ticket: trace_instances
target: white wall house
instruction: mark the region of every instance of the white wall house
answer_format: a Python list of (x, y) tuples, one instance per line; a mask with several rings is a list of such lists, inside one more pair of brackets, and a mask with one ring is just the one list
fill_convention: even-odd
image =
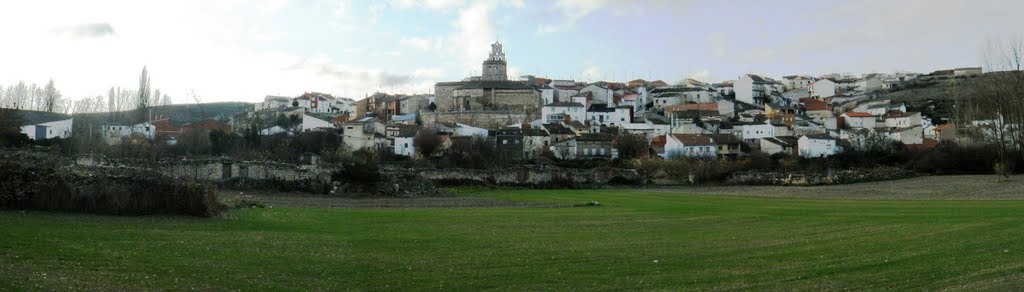
[(414, 140), (414, 134), (409, 136), (399, 136), (394, 138), (394, 154), (404, 156), (410, 157), (414, 157), (415, 153)]
[(877, 127), (877, 117), (869, 113), (859, 112), (848, 112), (841, 115), (844, 121), (846, 126), (850, 128), (854, 128), (873, 129)]
[(468, 137), (470, 136), (482, 138), (486, 138), (488, 135), (488, 130), (483, 128), (471, 126), (466, 124), (456, 123), (457, 127), (454, 132), (454, 137)]
[(873, 78), (867, 78), (869, 79), (864, 79), (857, 82), (856, 89), (868, 92), (875, 91), (882, 89), (882, 85), (883, 83), (881, 79)]
[(911, 126), (913, 127), (900, 128), (896, 128), (888, 130), (886, 134), (891, 140), (900, 142), (907, 145), (919, 144), (923, 144), (923, 128), (920, 126)]
[(39, 140), (55, 138), (70, 138), (72, 134), (73, 122), (73, 118), (69, 118), (67, 119), (49, 121), (30, 121), (34, 124), (23, 124), (20, 128), (22, 133), (26, 135), (31, 139), (35, 140)]
[(156, 133), (156, 127), (150, 123), (146, 122), (134, 125), (107, 125), (101, 126), (101, 134), (105, 141), (110, 145), (119, 144), (122, 138), (126, 138), (132, 135), (138, 135), (148, 140), (154, 140)]
[(760, 123), (756, 124), (748, 124), (737, 126), (741, 128), (740, 133), (741, 138), (745, 140), (749, 140), (776, 137), (775, 133), (776, 127), (769, 123)]
[(334, 128), (333, 124), (327, 121), (314, 117), (307, 115), (303, 115), (302, 122), (300, 130), (303, 131), (309, 131), (321, 128)]
[(546, 123), (558, 123), (564, 121), (565, 116), (569, 116), (569, 121), (585, 121), (587, 113), (584, 104), (576, 102), (556, 102), (544, 105), (541, 110), (542, 118)]
[(822, 79), (813, 83), (809, 88), (810, 96), (815, 97), (822, 97), (822, 98), (836, 95), (836, 83), (829, 79)]
[(738, 79), (734, 84), (736, 100), (742, 102), (750, 104), (761, 104), (760, 99), (768, 97), (771, 92), (768, 91), (768, 86), (769, 82), (762, 77), (752, 74), (745, 74)]
[(798, 149), (801, 157), (809, 158), (820, 157), (827, 157), (835, 154), (839, 152), (839, 149), (836, 142), (836, 139), (827, 135), (804, 135), (798, 141)]
[(544, 86), (541, 90), (541, 97), (543, 100), (543, 104), (548, 104), (552, 103), (557, 102), (556, 97), (556, 92), (554, 88), (550, 86)]
[(257, 103), (254, 106), (255, 111), (258, 111), (268, 109), (276, 109), (284, 107), (290, 107), (292, 102), (292, 98), (288, 97), (280, 96), (275, 96), (267, 95), (263, 102)]
[(784, 85), (786, 90), (806, 89), (813, 82), (812, 78), (804, 76), (784, 76), (783, 81), (782, 81)]
[(717, 145), (709, 135), (689, 134), (671, 134), (667, 136), (665, 151), (666, 158), (679, 158), (683, 157), (700, 158), (712, 158), (717, 157)]
[(628, 106), (614, 107), (608, 107), (598, 104), (594, 104), (586, 112), (586, 121), (593, 125), (617, 126), (623, 124), (631, 123), (632, 121), (631, 112), (632, 108)]
[(885, 122), (885, 127), (890, 128), (902, 128), (913, 127), (922, 125), (922, 117), (920, 112), (912, 112), (910, 113), (893, 114), (884, 116)]
[(614, 93), (611, 89), (601, 86), (594, 84), (592, 84), (585, 87), (579, 91), (580, 93), (587, 92), (592, 92), (592, 103), (599, 104), (612, 104)]

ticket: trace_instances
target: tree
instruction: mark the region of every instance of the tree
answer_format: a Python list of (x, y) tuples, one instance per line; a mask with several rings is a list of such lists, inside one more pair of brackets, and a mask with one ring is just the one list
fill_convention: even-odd
[(148, 74), (148, 70), (145, 65), (140, 76), (139, 84), (139, 88), (137, 92), (137, 97), (138, 95), (136, 106), (140, 120), (147, 120), (146, 115), (146, 111), (148, 108), (151, 94), (150, 83), (150, 78)]
[[(1024, 155), (1024, 132), (1021, 128), (1024, 122), (1024, 91), (1024, 40), (1018, 37), (1010, 39), (1006, 43), (991, 40), (986, 52), (985, 61), (989, 73), (973, 79), (969, 87), (971, 99), (959, 98), (957, 107), (960, 118), (972, 119), (976, 118), (985, 120), (989, 131), (978, 131), (978, 134), (994, 145), (998, 155), (995, 171), (1000, 175), (1009, 176), (1014, 169), (1012, 154), (1015, 150), (1017, 155)], [(960, 121), (965, 126), (972, 121)]]
[(413, 140), (413, 144), (417, 152), (423, 157), (430, 157), (441, 147), (442, 141), (441, 137), (433, 130), (424, 129), (419, 131)]
[(0, 108), (0, 146), (14, 145), (18, 145), (26, 143), (29, 140), (27, 136), (21, 133), (21, 120), (16, 111), (11, 109)]
[(56, 88), (53, 79), (50, 79), (48, 83), (45, 88), (44, 97), (44, 111), (51, 112), (55, 112), (55, 107), (58, 103), (61, 96), (60, 92)]
[(647, 157), (648, 152), (648, 146), (647, 139), (640, 135), (639, 135), (626, 132), (615, 139), (614, 146), (618, 151), (619, 158), (624, 160)]

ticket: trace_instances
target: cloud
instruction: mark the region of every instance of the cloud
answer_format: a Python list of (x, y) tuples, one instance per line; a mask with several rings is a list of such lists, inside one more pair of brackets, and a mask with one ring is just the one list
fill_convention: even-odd
[(602, 72), (598, 67), (595, 66), (591, 66), (587, 68), (582, 72), (583, 76), (582, 75), (583, 80), (590, 81), (596, 81), (602, 78), (603, 77), (603, 73)]
[(437, 79), (444, 76), (444, 70), (441, 68), (419, 68), (414, 71), (413, 75), (417, 78), (422, 78)]
[(399, 42), (400, 46), (407, 47), (411, 47), (422, 51), (426, 51), (431, 50), (437, 48), (440, 44), (440, 40), (434, 40), (416, 37), (410, 38), (402, 38)]
[(79, 39), (98, 38), (110, 35), (114, 35), (115, 33), (113, 26), (108, 23), (102, 22), (100, 23), (88, 23), (58, 28), (53, 30), (53, 33), (59, 36), (69, 37), (73, 39)]
[(558, 0), (553, 4), (553, 9), (563, 16), (556, 19), (564, 19), (563, 22), (555, 24), (539, 24), (537, 30), (537, 34), (549, 34), (564, 31), (570, 29), (580, 20), (600, 10), (608, 8), (614, 11), (614, 15), (623, 15), (630, 14), (642, 16), (647, 10), (658, 10), (664, 8), (674, 9), (679, 10), (684, 9), (691, 4), (695, 0)]
[(331, 59), (324, 57), (316, 57), (305, 59), (280, 69), (286, 73), (305, 72), (321, 78), (327, 78), (330, 84), (336, 87), (349, 86), (369, 87), (376, 86), (383, 86), (388, 87), (403, 86), (411, 84), (413, 80), (413, 76), (405, 74), (397, 74), (375, 70), (364, 70), (333, 63)]

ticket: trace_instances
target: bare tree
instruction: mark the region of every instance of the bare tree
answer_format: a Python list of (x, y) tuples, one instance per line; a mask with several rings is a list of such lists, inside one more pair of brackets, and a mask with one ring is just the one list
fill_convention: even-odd
[(138, 110), (139, 120), (146, 120), (146, 110), (148, 109), (150, 102), (150, 97), (152, 93), (150, 87), (150, 79), (147, 68), (145, 65), (140, 76), (139, 87), (137, 92), (138, 96), (136, 106), (137, 112)]
[(49, 112), (55, 112), (55, 106), (58, 104), (61, 97), (60, 91), (56, 89), (53, 79), (50, 79), (45, 88), (43, 99), (43, 110)]
[[(1011, 155), (1015, 150), (1019, 154), (1024, 154), (1024, 133), (1020, 130), (1024, 122), (1024, 65), (1024, 39), (1017, 37), (1002, 41), (994, 41), (990, 40), (985, 55), (985, 65), (989, 73), (971, 81), (970, 92), (972, 96), (969, 100), (962, 98), (963, 108), (959, 109), (964, 117), (970, 119), (985, 119), (979, 134), (996, 148), (999, 160), (995, 169), (997, 173), (1006, 176), (1013, 172), (1014, 165)], [(970, 121), (965, 119), (964, 125)]]

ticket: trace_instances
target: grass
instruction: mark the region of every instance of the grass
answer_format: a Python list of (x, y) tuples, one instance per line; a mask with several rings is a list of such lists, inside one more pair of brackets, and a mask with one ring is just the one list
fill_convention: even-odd
[(817, 290), (830, 289), (885, 290), (927, 289), (1014, 290), (1024, 289), (1023, 201), (912, 201), (826, 200), (701, 196), (621, 190), (491, 190), (467, 195), (510, 199), (575, 203), (598, 201), (601, 206), (577, 208), (364, 209), (248, 209), (231, 211), (226, 218), (140, 217), (133, 218), (29, 212), (0, 212), (0, 290), (28, 289), (39, 290), (185, 290), (276, 290), (280, 289), (443, 290), (563, 290)]

